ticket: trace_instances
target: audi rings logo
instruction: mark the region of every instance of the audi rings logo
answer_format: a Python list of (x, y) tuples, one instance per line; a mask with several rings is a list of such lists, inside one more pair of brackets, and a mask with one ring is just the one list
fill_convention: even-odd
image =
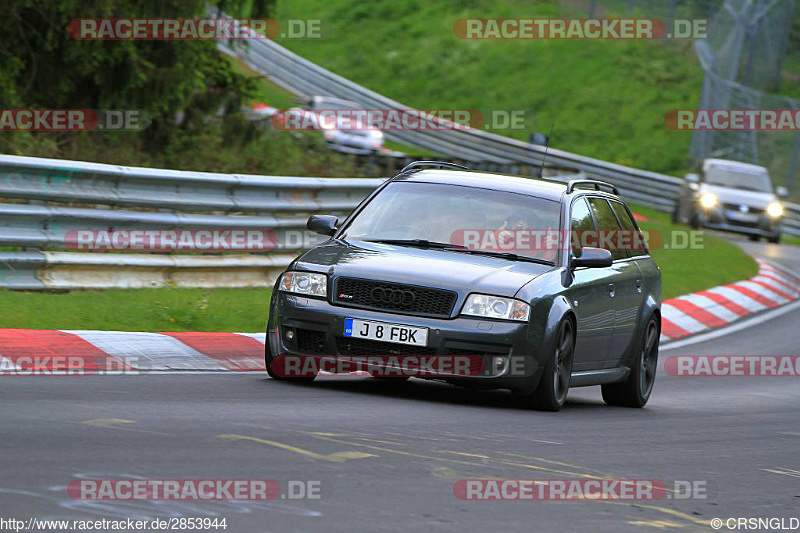
[(392, 304), (396, 305), (409, 306), (414, 303), (416, 297), (413, 291), (407, 290), (378, 287), (375, 287), (370, 293), (371, 298), (374, 302), (386, 304)]

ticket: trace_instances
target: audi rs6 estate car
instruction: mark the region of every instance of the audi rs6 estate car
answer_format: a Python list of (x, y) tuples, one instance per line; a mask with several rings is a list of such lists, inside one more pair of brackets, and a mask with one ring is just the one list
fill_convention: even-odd
[(661, 274), (645, 245), (618, 245), (624, 241), (643, 241), (638, 225), (612, 185), (585, 179), (562, 182), (474, 172), (450, 163), (414, 162), (374, 191), (342, 222), (330, 215), (312, 215), (306, 227), (330, 238), (295, 259), (277, 281), (270, 301), (265, 360), (268, 373), (275, 379), (313, 380), (317, 373), (292, 375), (285, 372), (280, 359), (298, 356), (324, 359), (374, 357), (390, 366), (407, 357), (468, 357), (470, 372), (439, 371), (428, 377), (473, 389), (508, 389), (526, 405), (551, 412), (562, 408), (570, 387), (600, 385), (606, 404), (642, 408), (651, 396), (656, 373), (661, 319)]

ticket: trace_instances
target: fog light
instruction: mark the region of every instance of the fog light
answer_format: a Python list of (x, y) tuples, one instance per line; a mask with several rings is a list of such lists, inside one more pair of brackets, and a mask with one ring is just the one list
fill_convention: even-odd
[(291, 341), (294, 339), (295, 335), (295, 331), (291, 328), (287, 328), (284, 333), (284, 337), (287, 341)]
[(502, 370), (505, 364), (505, 357), (501, 356), (493, 356), (492, 359), (492, 365), (493, 371), (498, 372)]

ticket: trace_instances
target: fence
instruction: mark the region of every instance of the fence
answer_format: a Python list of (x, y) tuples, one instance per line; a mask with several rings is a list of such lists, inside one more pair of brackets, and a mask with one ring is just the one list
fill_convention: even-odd
[[(795, 0), (725, 0), (709, 24), (708, 32), (709, 38), (695, 43), (696, 52), (705, 73), (702, 96), (698, 105), (698, 109), (800, 109), (800, 100), (768, 93), (762, 90), (779, 87), (783, 59), (787, 48), (795, 7)], [(723, 157), (768, 166), (775, 184), (785, 184), (796, 200), (800, 197), (796, 184), (800, 166), (800, 131), (697, 131), (693, 134), (690, 155), (696, 163), (707, 157)]]

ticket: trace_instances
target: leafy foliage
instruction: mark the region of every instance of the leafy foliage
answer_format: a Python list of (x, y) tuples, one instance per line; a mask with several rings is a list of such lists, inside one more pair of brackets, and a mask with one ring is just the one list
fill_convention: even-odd
[[(219, 55), (214, 40), (76, 40), (69, 35), (66, 28), (70, 20), (78, 18), (186, 18), (207, 16), (208, 4), (202, 0), (174, 0), (138, 2), (126, 0), (8, 0), (0, 26), (0, 53), (3, 57), (4, 75), (0, 81), (0, 102), (4, 108), (140, 110), (151, 119), (141, 148), (152, 151), (165, 149), (173, 141), (180, 142), (180, 133), (204, 128), (206, 116), (238, 110), (242, 98), (253, 90), (253, 81), (233, 69), (229, 61)], [(24, 152), (38, 145), (47, 149), (56, 149), (73, 141), (77, 133), (6, 133), (0, 146), (14, 152)], [(234, 13), (242, 11), (244, 2), (228, 0), (224, 9)], [(264, 9), (267, 3), (259, 2), (259, 9)]]

